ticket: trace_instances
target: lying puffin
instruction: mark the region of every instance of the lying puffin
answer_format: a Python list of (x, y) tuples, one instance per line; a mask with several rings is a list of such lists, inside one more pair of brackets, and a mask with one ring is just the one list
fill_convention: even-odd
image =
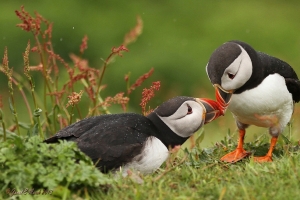
[(294, 109), (294, 103), (300, 101), (300, 82), (295, 72), (289, 64), (277, 58), (273, 57), (261, 52), (256, 51), (249, 45), (240, 41), (229, 41), (222, 45), (213, 52), (206, 67), (207, 74), (211, 82), (215, 87), (216, 97), (218, 103), (221, 110), (225, 111), (227, 107), (232, 113), (236, 121), (237, 126), (239, 130), (239, 141), (236, 150), (222, 157), (221, 160), (227, 162), (235, 162), (251, 154), (243, 149), (243, 145), (245, 133), (245, 129), (250, 125), (269, 128), (269, 132), (272, 137), (270, 147), (268, 153), (262, 157), (254, 157), (254, 161), (261, 162), (272, 161), (272, 152), (276, 144), (278, 137), (290, 120)]
[(153, 172), (160, 167), (169, 155), (169, 149), (182, 144), (195, 132), (204, 124), (211, 122), (222, 114), (218, 109), (217, 103), (213, 100), (188, 97), (182, 96), (178, 96), (163, 103), (147, 116), (133, 113), (113, 114), (103, 115), (87, 118), (77, 122), (57, 132), (54, 136), (47, 139), (43, 142), (50, 143), (55, 143), (59, 140), (64, 140), (76, 142), (80, 150), (90, 157), (99, 169), (103, 172), (116, 171), (122, 168), (123, 177), (127, 175), (127, 170), (132, 169), (138, 171), (143, 174), (148, 174)]

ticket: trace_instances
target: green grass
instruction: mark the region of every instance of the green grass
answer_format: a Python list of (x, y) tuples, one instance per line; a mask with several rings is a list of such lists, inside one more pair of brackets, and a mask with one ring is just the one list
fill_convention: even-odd
[[(299, 188), (300, 180), (300, 157), (299, 146), (288, 141), (286, 137), (280, 137), (279, 142), (274, 153), (274, 161), (271, 163), (254, 163), (251, 157), (234, 164), (227, 164), (219, 161), (220, 157), (230, 150), (234, 149), (236, 143), (231, 140), (222, 141), (222, 145), (216, 145), (212, 147), (201, 150), (199, 144), (193, 149), (186, 154), (187, 158), (183, 164), (176, 166), (183, 156), (182, 155), (173, 161), (174, 168), (171, 170), (165, 166), (160, 169), (155, 174), (142, 177), (143, 184), (136, 183), (135, 179), (131, 177), (119, 180), (114, 184), (109, 186), (107, 192), (99, 191), (93, 194), (91, 199), (297, 199), (300, 194)], [(254, 142), (246, 144), (246, 149), (251, 150), (256, 150), (256, 154), (260, 152), (266, 153), (269, 145), (267, 137), (261, 137)], [(227, 144), (227, 151), (222, 147)]]
[[(300, 180), (300, 147), (298, 143), (294, 141), (290, 141), (289, 135), (284, 135), (280, 136), (273, 155), (274, 161), (270, 163), (255, 163), (251, 157), (233, 164), (224, 163), (219, 160), (221, 156), (234, 149), (236, 145), (236, 135), (228, 133), (225, 139), (208, 148), (201, 148), (201, 142), (205, 134), (202, 128), (196, 135), (196, 146), (190, 149), (190, 141), (183, 145), (179, 151), (171, 155), (164, 165), (154, 173), (150, 175), (140, 175), (133, 171), (128, 177), (124, 178), (115, 174), (101, 175), (94, 175), (93, 179), (100, 176), (104, 180), (100, 186), (92, 186), (89, 179), (81, 179), (83, 181), (76, 183), (82, 187), (70, 187), (71, 184), (63, 185), (53, 188), (46, 188), (53, 191), (51, 195), (13, 195), (10, 199), (18, 198), (23, 199), (90, 199), (94, 200), (107, 199), (205, 199), (296, 199), (300, 196), (299, 188)], [(252, 142), (245, 144), (245, 148), (250, 151), (255, 155), (263, 155), (267, 152), (269, 145), (269, 138), (265, 135), (261, 135)], [(43, 158), (45, 154), (47, 158), (51, 155), (42, 149), (37, 156), (41, 162), (50, 162)], [(66, 145), (62, 143), (56, 151), (63, 147), (66, 151), (74, 150), (78, 152), (73, 145)], [(25, 181), (26, 177), (14, 174), (15, 178), (19, 177), (19, 182)], [(26, 144), (29, 153), (32, 145)], [(31, 139), (36, 146), (38, 139)], [(7, 195), (2, 194), (2, 198), (9, 199)], [(51, 167), (55, 169), (55, 160)], [(84, 182), (87, 182), (90, 186), (85, 186)], [(81, 173), (73, 175), (80, 177)], [(34, 155), (31, 148), (30, 155)], [(62, 173), (59, 177), (64, 177), (64, 173)], [(28, 162), (35, 166), (33, 161)], [(65, 166), (70, 169), (74, 166)], [(21, 143), (17, 140), (19, 148)], [(36, 190), (39, 185), (34, 185)], [(53, 154), (52, 158), (57, 158)], [(30, 188), (30, 184), (26, 187)], [(13, 137), (7, 140), (12, 140)]]

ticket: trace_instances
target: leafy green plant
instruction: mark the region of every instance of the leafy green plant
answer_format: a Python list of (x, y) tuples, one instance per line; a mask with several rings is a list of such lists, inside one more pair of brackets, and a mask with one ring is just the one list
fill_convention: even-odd
[(76, 143), (62, 141), (58, 144), (50, 144), (42, 143), (42, 141), (37, 135), (24, 140), (18, 136), (15, 136), (11, 139), (0, 143), (0, 167), (1, 171), (0, 176), (0, 193), (9, 196), (14, 195), (13, 190), (18, 191), (23, 191), (26, 189), (34, 189), (37, 194), (37, 192), (48, 191), (49, 195), (62, 195), (61, 197), (70, 190), (77, 191), (79, 194), (90, 188), (96, 188), (103, 185), (112, 183), (112, 180), (107, 176), (103, 174), (97, 169), (93, 165), (92, 161), (83, 153), (78, 149)]

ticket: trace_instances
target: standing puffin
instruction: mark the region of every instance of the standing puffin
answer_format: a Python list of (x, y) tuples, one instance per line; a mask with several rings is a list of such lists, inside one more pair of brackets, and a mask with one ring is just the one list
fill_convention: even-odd
[(180, 96), (178, 96), (163, 103), (147, 116), (133, 113), (113, 114), (103, 115), (87, 118), (77, 122), (59, 131), (52, 137), (45, 140), (46, 143), (54, 143), (61, 139), (76, 142), (80, 150), (90, 157), (99, 169), (103, 172), (116, 171), (122, 167), (123, 176), (127, 176), (127, 169), (133, 169), (144, 174), (148, 174), (153, 172), (160, 167), (163, 162), (169, 157), (169, 149), (182, 144), (195, 132), (204, 124), (208, 123), (221, 115), (216, 102), (212, 100)]
[(218, 103), (221, 110), (225, 111), (227, 107), (232, 113), (236, 121), (237, 126), (239, 130), (239, 141), (236, 150), (222, 157), (221, 160), (227, 162), (235, 162), (251, 154), (243, 149), (243, 145), (245, 133), (245, 129), (250, 125), (269, 128), (269, 132), (272, 137), (270, 147), (268, 153), (262, 157), (254, 157), (255, 162), (263, 162), (272, 161), (272, 152), (276, 144), (278, 137), (290, 120), (293, 113), (294, 103), (300, 101), (300, 82), (295, 72), (289, 64), (277, 58), (273, 57), (261, 52), (256, 51), (249, 45), (240, 41), (229, 41), (222, 45), (213, 52), (206, 67), (207, 74), (211, 82), (215, 87), (216, 97)]

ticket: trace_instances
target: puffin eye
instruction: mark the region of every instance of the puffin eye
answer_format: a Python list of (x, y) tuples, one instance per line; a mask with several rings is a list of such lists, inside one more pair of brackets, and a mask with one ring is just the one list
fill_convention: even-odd
[(230, 73), (228, 73), (228, 77), (231, 79), (234, 79), (235, 75)]
[(193, 111), (191, 107), (187, 104), (187, 109), (188, 107), (187, 111), (187, 115), (192, 114)]

